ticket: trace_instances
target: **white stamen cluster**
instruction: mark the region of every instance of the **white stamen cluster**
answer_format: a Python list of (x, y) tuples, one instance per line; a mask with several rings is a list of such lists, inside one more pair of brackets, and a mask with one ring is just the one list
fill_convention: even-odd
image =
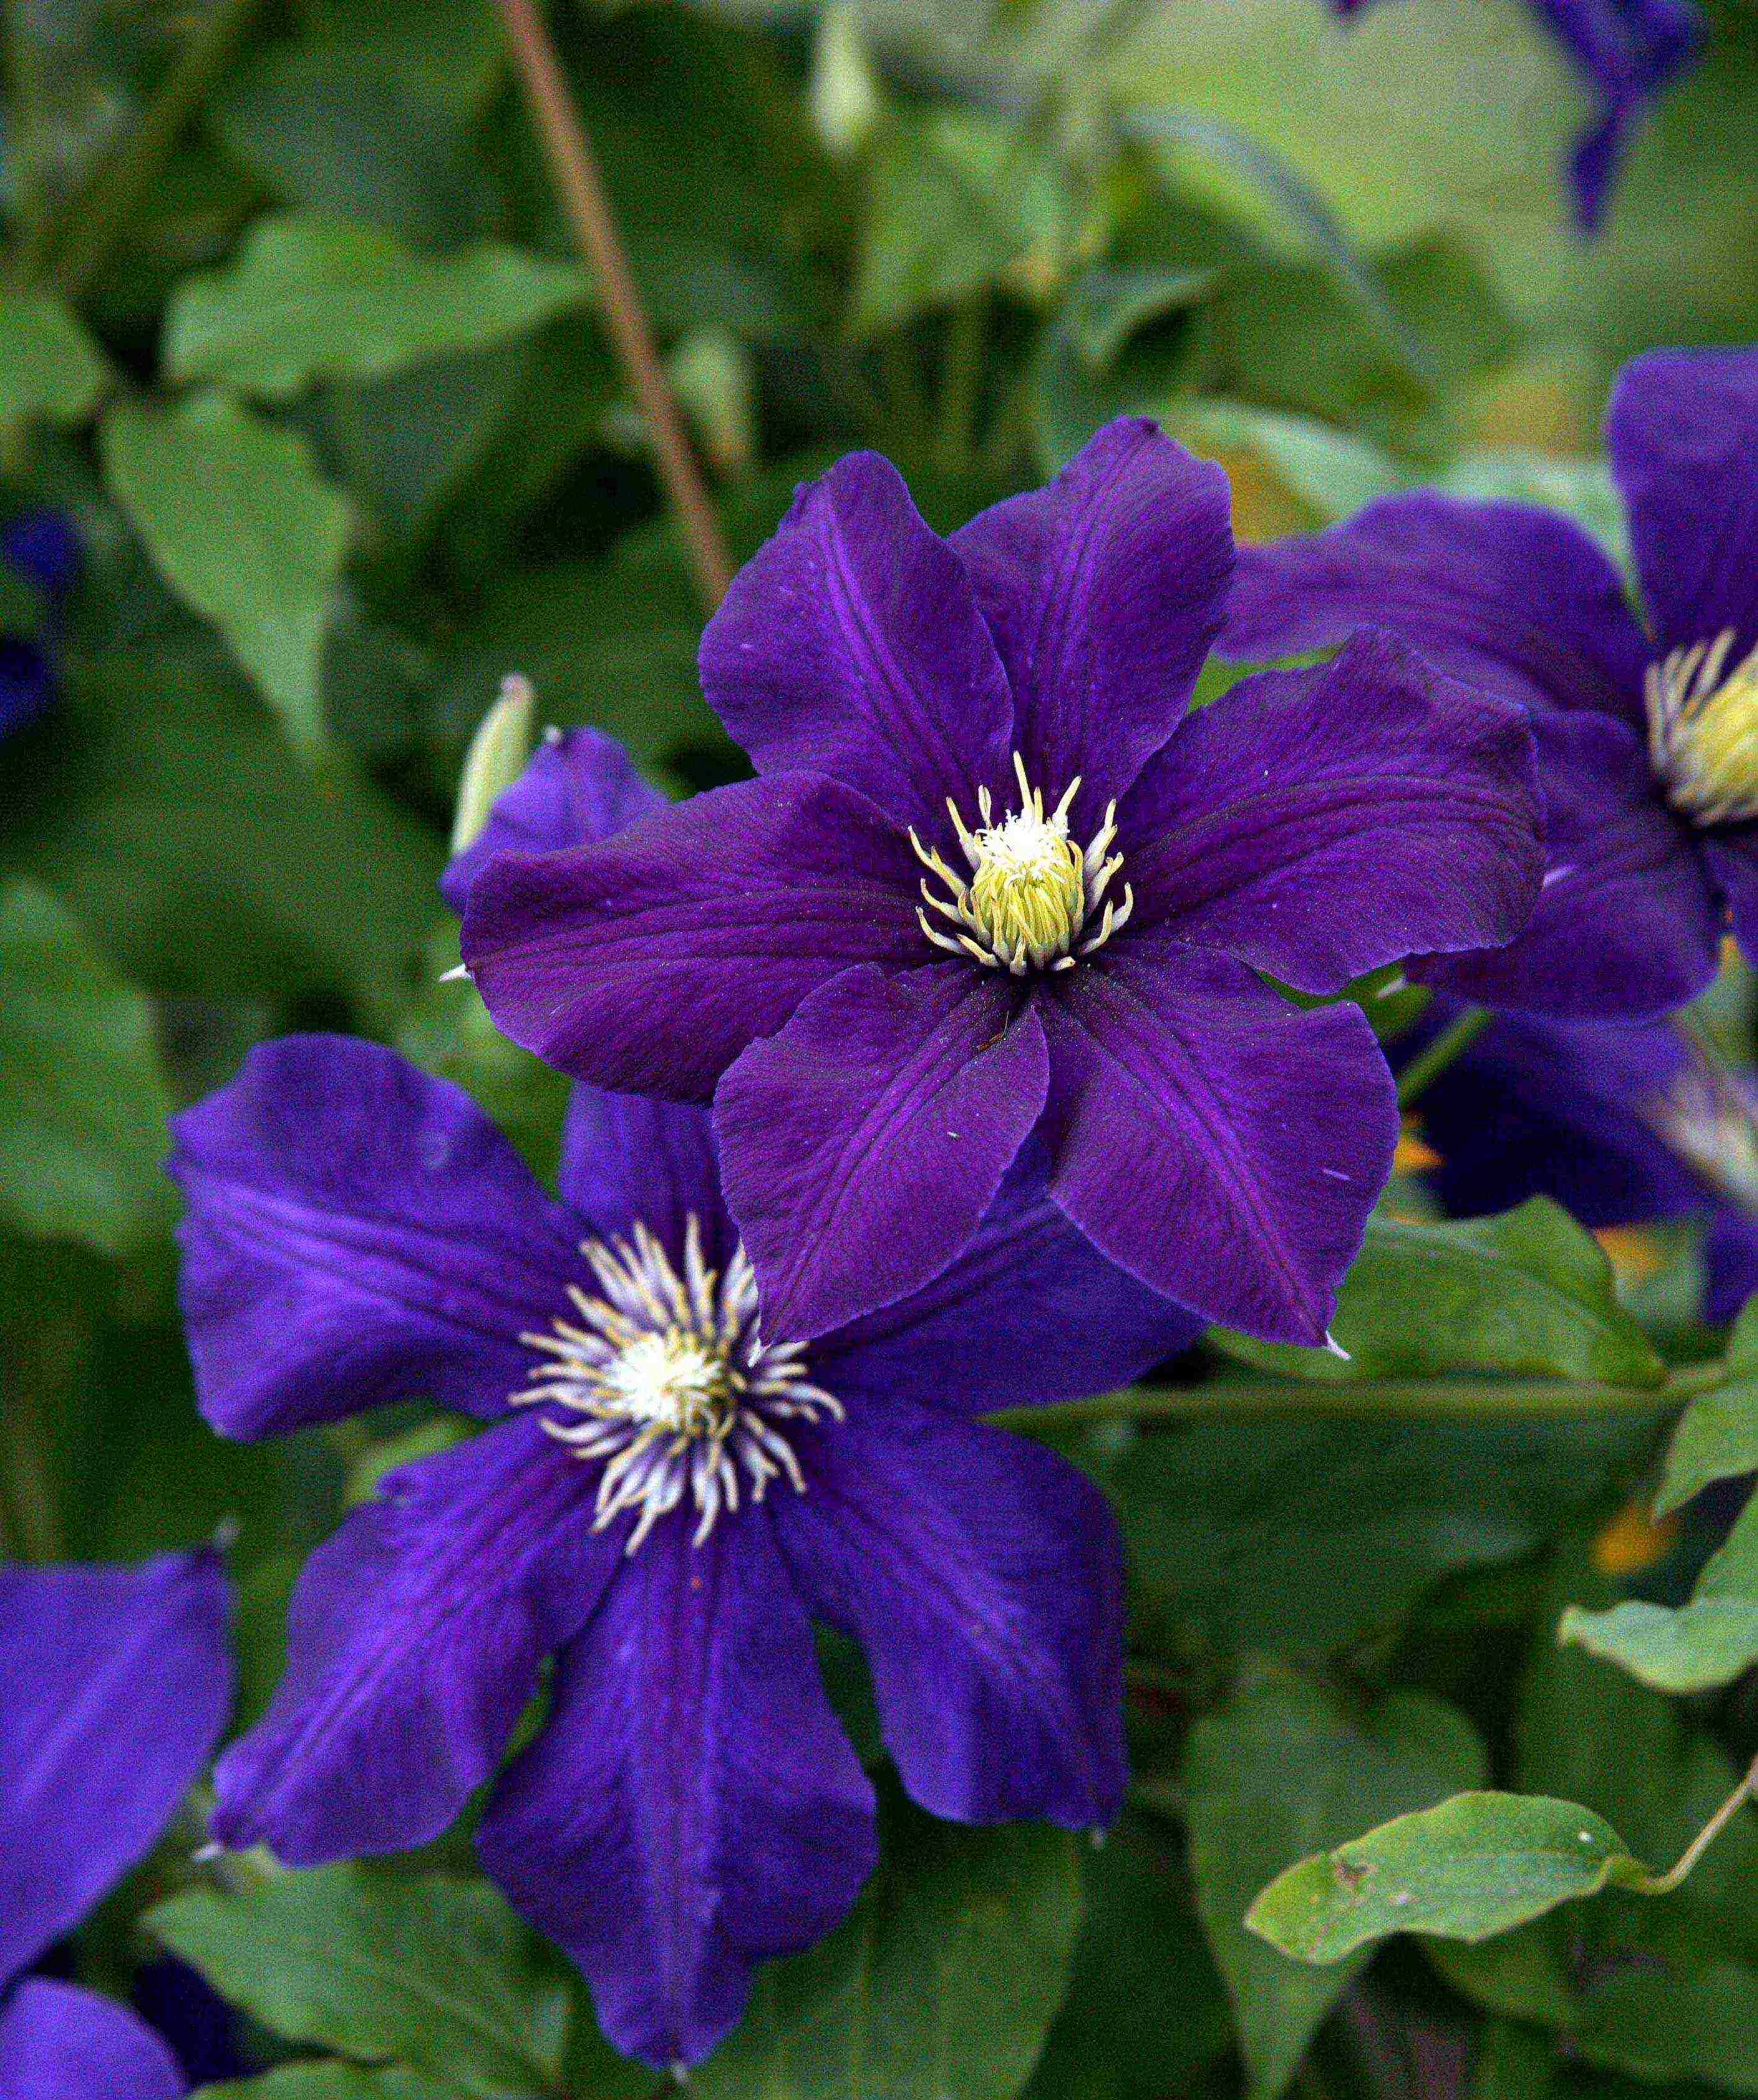
[(1069, 836), (1068, 815), (1081, 783), (1077, 776), (1047, 814), (1042, 792), (1030, 785), (1022, 759), (1017, 753), (1013, 761), (1021, 806), (997, 822), (989, 788), (978, 792), (978, 827), (973, 831), (949, 799), (947, 806), (970, 873), (958, 873), (911, 832), (914, 850), (945, 895), (924, 878), (918, 922), (931, 943), (1018, 976), (1033, 969), (1064, 970), (1103, 945), (1131, 915), (1134, 893), (1125, 884), (1120, 898), (1105, 895), (1123, 860), (1110, 850), (1116, 838), (1115, 803), (1108, 805), (1101, 828), (1083, 850)]
[(560, 1410), (544, 1417), (543, 1427), (584, 1461), (603, 1461), (595, 1507), (594, 1527), (601, 1529), (626, 1510), (638, 1512), (626, 1549), (632, 1554), (659, 1519), (689, 1497), (698, 1515), (694, 1543), (703, 1542), (723, 1511), (736, 1511), (742, 1493), (758, 1502), (777, 1478), (804, 1492), (804, 1480), (782, 1423), (842, 1418), (841, 1404), (807, 1379), (801, 1343), (765, 1344), (759, 1336), (757, 1290), (750, 1261), (741, 1246), (721, 1273), (705, 1264), (698, 1219), (689, 1218), (681, 1272), (647, 1228), (637, 1224), (628, 1240), (586, 1241), (581, 1250), (597, 1288), (568, 1287), (576, 1318), (557, 1317), (550, 1334), (520, 1336), (542, 1359), (539, 1380), (513, 1401)]
[(1654, 1104), (1650, 1121), (1712, 1191), (1749, 1211), (1758, 1214), (1758, 1120), (1752, 1104), (1733, 1082), (1704, 1070), (1683, 1072), (1670, 1092)]
[(1730, 629), (1708, 642), (1677, 650), (1646, 671), (1645, 684), (1650, 756), (1673, 806), (1696, 823), (1707, 826), (1758, 818), (1758, 650), (1728, 668), (1737, 634)]

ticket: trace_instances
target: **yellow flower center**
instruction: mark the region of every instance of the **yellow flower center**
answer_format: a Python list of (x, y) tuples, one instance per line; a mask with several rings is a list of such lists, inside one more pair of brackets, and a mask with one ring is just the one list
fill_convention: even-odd
[(1676, 651), (1646, 672), (1646, 690), (1650, 752), (1672, 805), (1694, 823), (1707, 826), (1758, 818), (1758, 650), (1729, 668), (1727, 664), (1737, 636), (1730, 629), (1708, 642)]
[(1115, 803), (1108, 806), (1100, 830), (1084, 849), (1070, 836), (1068, 816), (1081, 781), (1073, 781), (1053, 810), (1046, 810), (1042, 793), (1029, 783), (1022, 758), (1015, 755), (1020, 806), (997, 822), (989, 790), (979, 791), (977, 827), (971, 828), (954, 804), (947, 806), (970, 872), (958, 873), (911, 832), (914, 849), (945, 894), (924, 879), (918, 919), (928, 941), (951, 952), (966, 954), (984, 965), (1022, 975), (1032, 969), (1064, 970), (1102, 945), (1130, 915), (1134, 896), (1126, 884), (1120, 899), (1105, 894), (1123, 861), (1109, 850), (1116, 836)]

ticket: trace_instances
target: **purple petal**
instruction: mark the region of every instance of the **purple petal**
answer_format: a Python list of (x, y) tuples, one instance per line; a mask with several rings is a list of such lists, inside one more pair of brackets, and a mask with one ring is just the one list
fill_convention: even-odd
[(802, 770), (827, 775), (869, 797), (898, 822), (941, 840), (947, 833), (946, 801), (969, 811), (980, 787), (1004, 785), (1014, 712), (1006, 678), (959, 562), (919, 516), (898, 471), (877, 453), (859, 452), (800, 488), (778, 531), (738, 575), (703, 635), (699, 664), (705, 695), (762, 774)]
[(477, 1414), (495, 1414), (527, 1380), (531, 1359), (520, 1333), (549, 1327), (578, 1268), (579, 1223), (543, 1193), (522, 1161), (465, 1092), (381, 1047), (350, 1038), (306, 1035), (258, 1046), (231, 1083), (175, 1119), (171, 1171), (186, 1192), (182, 1298), (202, 1411), (223, 1434), (252, 1437), (423, 1394)]
[(675, 1258), (683, 1248), (690, 1216), (698, 1219), (708, 1259), (717, 1263), (730, 1255), (735, 1236), (721, 1192), (711, 1110), (705, 1105), (653, 1101), (577, 1083), (571, 1091), (563, 1125), (558, 1182), (562, 1197), (599, 1237), (627, 1236), (638, 1222), (645, 1225)]
[(1044, 1103), (1048, 1074), (1042, 1029), (1008, 979), (952, 961), (894, 977), (870, 967), (850, 972), (810, 999), (778, 1035), (751, 1047), (720, 1084), (715, 1107), (727, 1198), (756, 1269), (768, 1332), (804, 1341), (928, 1282), (970, 1242)]
[(1338, 1282), (1359, 1246), (1367, 1217), (1388, 1175), (1399, 1126), (1390, 1076), (1363, 1014), (1353, 1005), (1299, 1012), (1227, 957), (1166, 943), (1136, 942), (1119, 950), (1108, 968), (1077, 970), (1061, 999), (1042, 1008), (1052, 1066), (1051, 1130), (1058, 1149), (1051, 1193), (1103, 1253), (1192, 1310), (1266, 1339), (1316, 1343), (1324, 1339)]
[(1624, 725), (1584, 715), (1534, 715), (1532, 725), (1545, 818), (1548, 871), (1538, 904), (1525, 929), (1505, 946), (1478, 954), (1412, 962), (1411, 975), (1478, 1003), (1571, 1018), (1640, 1017), (1661, 1012), (1695, 996), (1715, 975), (1721, 938), (1722, 909), (1694, 838), (1659, 800), (1644, 744)]
[(187, 2089), (180, 2070), (165, 2042), (130, 2009), (65, 1982), (38, 1978), (23, 1982), (0, 2008), (0, 2100), (179, 2100)]
[(1758, 826), (1747, 825), (1721, 831), (1704, 840), (1704, 853), (1711, 874), (1725, 896), (1737, 941), (1749, 961), (1758, 960)]
[(826, 778), (793, 774), (710, 791), (597, 845), (538, 858), (500, 858), (472, 889), (462, 935), (465, 959), (499, 1026), (548, 1062), (605, 1087), (684, 1100), (707, 1100), (720, 1074), (748, 1043), (780, 1027), (806, 995), (856, 962), (919, 960), (926, 946), (915, 917), (920, 867), (904, 836), (871, 801)]
[(584, 1626), (621, 1561), (624, 1527), (592, 1529), (596, 1470), (568, 1454), (531, 1418), (500, 1423), (467, 1442), (392, 1471), (376, 1502), (355, 1511), (306, 1563), (289, 1608), (288, 1671), (265, 1718), (222, 1757), (216, 1772), (215, 1834), (233, 1848), (263, 1842), (291, 1866), (421, 1845), (440, 1834), (495, 1766), (549, 1655)]
[(1508, 940), (1527, 920), (1537, 896), (1544, 864), (1525, 711), (1434, 674), (1407, 646), (1381, 633), (1355, 635), (1325, 668), (1251, 677), (1188, 719), (1139, 779), (1123, 805), (1119, 841), (1139, 912), (1181, 941), (1219, 948), (1307, 993), (1336, 991), (1356, 975), (1416, 951), (1482, 947)]
[(661, 2066), (698, 2062), (738, 2018), (756, 1963), (811, 1944), (845, 1916), (875, 1860), (873, 1792), (823, 1693), (806, 1616), (777, 1551), (766, 1511), (756, 1509), (722, 1523), (698, 1549), (683, 1518), (666, 1520), (623, 1568), (596, 1620), (562, 1658), (553, 1708), (540, 1734), (508, 1772), (486, 1811), (478, 1840), (487, 1870), (540, 1929), (567, 1951), (589, 1979), (601, 2026), (617, 2048)]
[(1758, 350), (1657, 351), (1626, 364), (1614, 388), (1606, 428), (1613, 471), (1629, 512), (1632, 545), (1641, 588), (1662, 653), (1734, 629), (1738, 655), (1758, 646)]
[(136, 1566), (0, 1566), (0, 1988), (75, 1924), (154, 1844), (205, 1762), (224, 1721), (231, 1695), (227, 1582), (218, 1555), (205, 1551), (161, 1556)]
[(439, 880), (446, 903), (461, 916), (474, 878), (498, 852), (547, 852), (599, 840), (668, 806), (667, 798), (641, 776), (624, 748), (615, 738), (593, 727), (549, 732), (517, 779), (496, 798), (486, 826), (472, 843), (452, 858)]
[(813, 1374), (836, 1392), (973, 1411), (1086, 1396), (1126, 1383), (1189, 1344), (1204, 1323), (1104, 1259), (1050, 1198), (1046, 1189), (1047, 1149), (1035, 1134), (1026, 1144), (967, 1248), (931, 1282), (910, 1296), (823, 1337), (812, 1349)]
[(1092, 813), (1122, 792), (1181, 718), (1219, 627), (1233, 558), (1228, 488), (1222, 470), (1196, 460), (1146, 419), (1121, 418), (1105, 426), (1046, 488), (995, 505), (954, 534), (951, 544), (968, 571), (1013, 686), (1019, 741), (1032, 781), (1054, 799), (1077, 774), (1085, 783), (1081, 807)]
[(1434, 668), (1508, 699), (1611, 713), (1641, 726), (1647, 644), (1628, 607), (1619, 573), (1598, 546), (1574, 524), (1534, 506), (1463, 500), (1424, 491), (1379, 498), (1349, 520), (1316, 535), (1240, 550), (1221, 647), (1240, 660), (1263, 660), (1339, 644), (1364, 625), (1390, 630), (1415, 647)]
[(886, 1742), (910, 1795), (935, 1815), (970, 1823), (1040, 1816), (1073, 1828), (1108, 1823), (1119, 1809), (1128, 1773), (1122, 1726), (1122, 1568), (1114, 1520), (1101, 1494), (1059, 1454), (999, 1431), (902, 1401), (853, 1406), (846, 1421), (813, 1431), (800, 1446), (809, 1489), (774, 1504), (778, 1533), (815, 1612), (855, 1636), (866, 1653)]
[(1604, 222), (1608, 199), (1633, 126), (1665, 86), (1694, 56), (1702, 38), (1702, 17), (1684, 0), (1531, 0), (1534, 11), (1544, 20), (1599, 103), (1598, 117), (1576, 143), (1571, 154), (1570, 173), (1577, 222), (1585, 232), (1597, 232)]

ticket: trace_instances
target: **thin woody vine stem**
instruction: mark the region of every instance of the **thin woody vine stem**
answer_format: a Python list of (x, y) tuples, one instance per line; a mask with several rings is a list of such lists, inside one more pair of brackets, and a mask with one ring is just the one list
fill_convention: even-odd
[(536, 0), (495, 0), (558, 197), (596, 282), (604, 317), (625, 375), (650, 429), (658, 470), (682, 534), (694, 579), (706, 611), (718, 606), (731, 580), (732, 566), (723, 535), (696, 461), (632, 276), (594, 155)]

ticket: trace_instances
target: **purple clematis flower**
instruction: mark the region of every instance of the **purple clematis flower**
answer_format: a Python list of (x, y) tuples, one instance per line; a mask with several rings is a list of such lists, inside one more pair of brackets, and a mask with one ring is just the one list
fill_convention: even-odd
[[(70, 522), (59, 512), (43, 510), (23, 514), (0, 531), (0, 561), (37, 594), (44, 616), (52, 626), (76, 578), (80, 558), (79, 540)], [(41, 633), (0, 633), (0, 739), (25, 726), (46, 709), (55, 696), (58, 682), (55, 664)]]
[(24, 1973), (150, 1851), (214, 1748), (231, 1697), (227, 1586), (218, 1555), (206, 1551), (161, 1557), (134, 1567), (0, 1565), (0, 2100), (178, 2100), (185, 2082), (165, 2044), (127, 2008), (72, 1984)]
[[(1570, 157), (1570, 179), (1576, 219), (1583, 232), (1596, 232), (1604, 223), (1610, 192), (1634, 128), (1663, 91), (1697, 57), (1704, 33), (1702, 13), (1690, 0), (1527, 0), (1531, 11), (1553, 36), (1599, 104), (1595, 121), (1576, 142)], [(1334, 11), (1346, 17), (1360, 12), (1368, 0), (1331, 0)]]
[[(874, 1860), (873, 1792), (819, 1683), (809, 1621), (846, 1630), (866, 1651), (886, 1743), (911, 1794), (936, 1814), (970, 1822), (1037, 1815), (1081, 1827), (1110, 1820), (1123, 1789), (1120, 1549), (1104, 1499), (1056, 1454), (970, 1419), (971, 1410), (1094, 1390), (1132, 1375), (1191, 1339), (1193, 1321), (1097, 1257), (1046, 1198), (1028, 1160), (1008, 1179), (964, 1256), (918, 1296), (804, 1347), (768, 1319), (723, 1201), (707, 1111), (576, 1088), (553, 1200), (464, 1094), (365, 1042), (306, 1037), (258, 1048), (233, 1083), (178, 1120), (174, 1169), (187, 1193), (183, 1297), (203, 1408), (223, 1432), (249, 1437), (427, 1394), (485, 1425), (470, 1440), (399, 1469), (311, 1560), (292, 1604), (289, 1673), (267, 1717), (220, 1760), (215, 1831), (228, 1844), (266, 1842), (293, 1865), (425, 1842), (493, 1778), (478, 1838), (487, 1871), (585, 1973), (610, 2039), (656, 2064), (698, 2060), (738, 2018), (755, 1963), (811, 1943), (848, 1910)], [(545, 744), (447, 883), (461, 898), (500, 848), (608, 831), (662, 802), (610, 740), (586, 730)], [(551, 1656), (553, 1701), (530, 1746), (493, 1776)]]
[(1256, 973), (1321, 995), (1411, 950), (1473, 947), (1510, 938), (1531, 908), (1539, 872), (1527, 741), (1517, 711), (1434, 674), (1396, 642), (1363, 636), (1325, 669), (1252, 677), (1195, 715), (1185, 712), (1223, 607), (1233, 558), (1225, 479), (1142, 421), (1119, 420), (1044, 489), (998, 505), (944, 542), (920, 520), (896, 470), (875, 454), (853, 455), (800, 492), (778, 533), (738, 576), (702, 645), (704, 689), (760, 774), (646, 818), (609, 840), (558, 854), (500, 855), (470, 887), (463, 951), (498, 1024), (548, 1061), (595, 1083), (714, 1106), (729, 1199), (778, 1327), (808, 1339), (927, 1283), (963, 1251), (1022, 1153), (1041, 1159), (1053, 1204), (1104, 1255), (1184, 1306), (1262, 1335), (1317, 1342), (1390, 1159), (1397, 1122), (1384, 1060), (1353, 1005), (1298, 1012)]
[[(1734, 1318), (1758, 1282), (1758, 1091), (1749, 1075), (1721, 1072), (1667, 1022), (1566, 1021), (1501, 1015), (1421, 1095), (1422, 1130), (1442, 1158), (1428, 1178), (1445, 1210), (1461, 1217), (1500, 1211), (1535, 1194), (1550, 1195), (1590, 1229), (1690, 1219), (1704, 1223), (1705, 1312), (1716, 1322)], [(1415, 1050), (1452, 1015), (1443, 1001), (1409, 1048)]]
[(1647, 624), (1632, 611), (1620, 574), (1596, 543), (1571, 523), (1538, 508), (1417, 492), (1386, 496), (1324, 533), (1241, 553), (1223, 643), (1232, 653), (1257, 660), (1339, 642), (1367, 616), (1394, 629), (1439, 668), (1530, 708), (1545, 806), (1549, 864), (1543, 898), (1524, 934), (1494, 953), (1426, 964), (1412, 973), (1482, 1004), (1566, 1017), (1642, 1017), (1689, 1001), (1715, 974), (1728, 907), (1743, 948), (1758, 957), (1758, 351), (1652, 352), (1625, 367), (1614, 389), (1606, 428), (1612, 469), (1625, 503)]

